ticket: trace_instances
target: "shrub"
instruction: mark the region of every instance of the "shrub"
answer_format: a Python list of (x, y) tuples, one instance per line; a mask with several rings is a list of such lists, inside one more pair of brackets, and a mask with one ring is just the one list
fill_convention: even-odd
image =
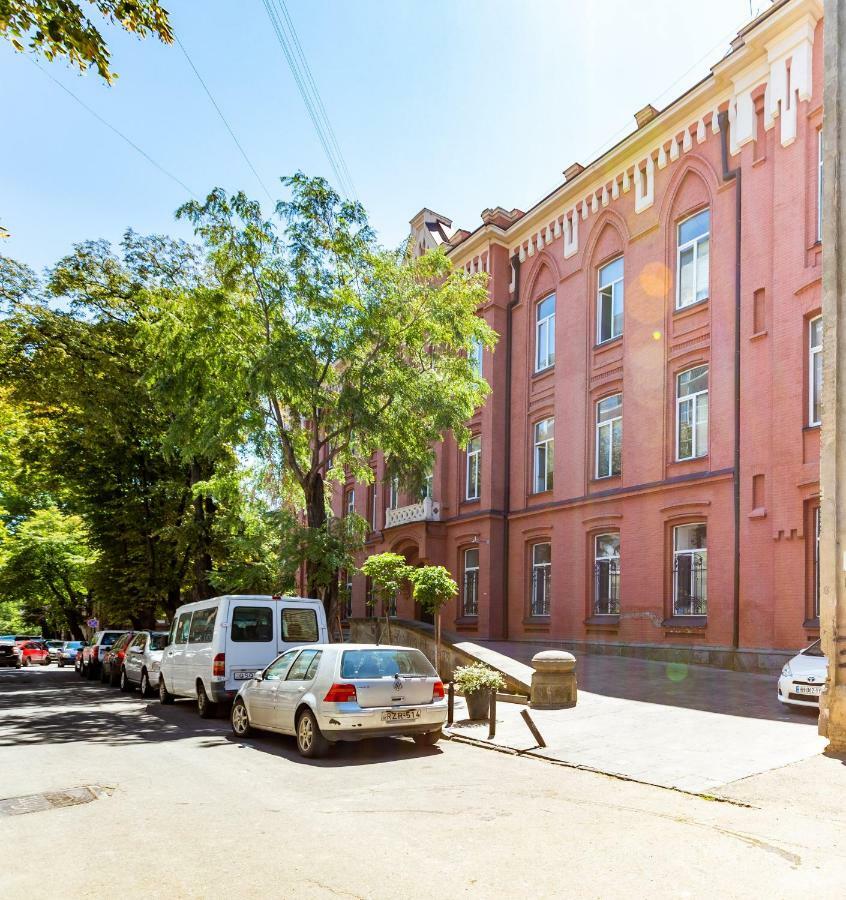
[(468, 666), (456, 667), (454, 674), (454, 680), (457, 687), (465, 694), (486, 690), (504, 690), (506, 686), (505, 681), (500, 673), (482, 663), (475, 663)]

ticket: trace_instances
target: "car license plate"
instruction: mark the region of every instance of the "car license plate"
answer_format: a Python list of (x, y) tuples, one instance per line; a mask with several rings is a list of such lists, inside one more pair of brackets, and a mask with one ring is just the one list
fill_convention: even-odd
[(236, 671), (232, 674), (235, 680), (247, 680), (252, 679), (255, 673), (254, 671)]
[(420, 717), (420, 709), (413, 709), (411, 710), (390, 710), (382, 713), (382, 720), (386, 722), (412, 721)]
[(799, 694), (820, 695), (823, 685), (806, 685), (796, 684), (794, 687), (795, 692)]

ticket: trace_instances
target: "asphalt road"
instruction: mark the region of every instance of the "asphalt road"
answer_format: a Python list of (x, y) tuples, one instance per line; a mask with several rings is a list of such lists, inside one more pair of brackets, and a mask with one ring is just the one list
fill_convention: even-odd
[[(224, 720), (200, 721), (190, 703), (167, 707), (78, 679), (71, 669), (0, 670), (0, 898), (48, 893), (60, 896), (193, 897), (682, 897), (791, 897), (812, 891), (814, 897), (842, 897), (846, 876), (846, 822), (837, 803), (823, 818), (799, 801), (768, 804), (766, 791), (751, 809), (447, 741), (432, 750), (401, 739), (339, 746), (327, 760), (309, 763), (298, 758), (292, 740), (272, 736), (237, 742)], [(794, 778), (797, 797), (803, 792), (801, 778)]]

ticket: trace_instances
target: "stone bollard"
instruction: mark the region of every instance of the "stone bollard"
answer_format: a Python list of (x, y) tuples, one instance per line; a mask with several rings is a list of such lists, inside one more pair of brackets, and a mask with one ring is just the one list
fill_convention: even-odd
[(535, 654), (531, 663), (535, 671), (532, 677), (530, 704), (532, 708), (545, 709), (570, 708), (577, 704), (577, 683), (575, 671), (576, 659), (570, 652), (555, 650), (546, 650)]

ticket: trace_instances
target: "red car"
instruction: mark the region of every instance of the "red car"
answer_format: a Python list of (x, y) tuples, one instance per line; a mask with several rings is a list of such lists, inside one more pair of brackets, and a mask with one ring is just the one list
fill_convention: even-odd
[(43, 665), (49, 665), (50, 661), (49, 651), (45, 643), (38, 641), (23, 641), (15, 643), (20, 652), (21, 666), (29, 666), (37, 663)]
[(107, 683), (113, 687), (119, 686), (120, 674), (127, 648), (135, 635), (135, 631), (128, 631), (122, 635), (106, 650), (102, 660), (100, 671), (100, 683)]

